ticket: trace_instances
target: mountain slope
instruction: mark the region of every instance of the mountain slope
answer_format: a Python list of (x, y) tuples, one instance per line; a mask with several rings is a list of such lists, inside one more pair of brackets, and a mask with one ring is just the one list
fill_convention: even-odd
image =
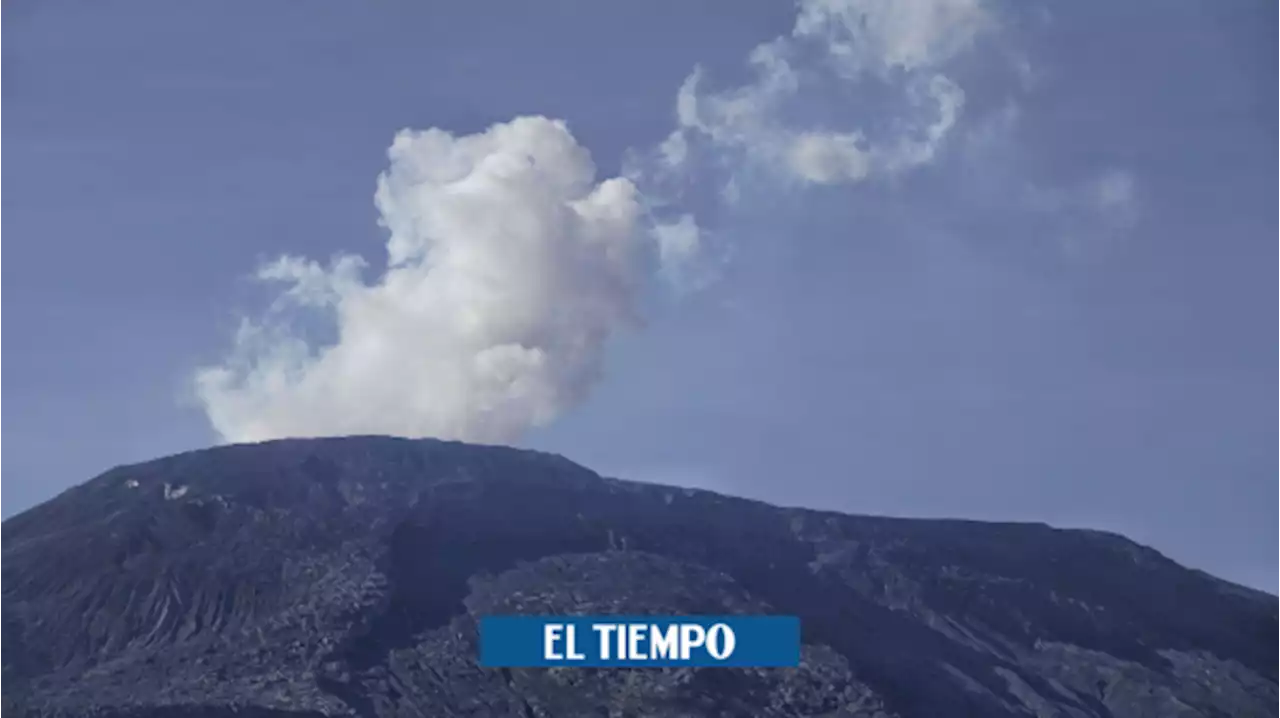
[[(3, 686), (5, 710), (28, 715), (165, 717), (264, 716), (925, 716), (1276, 716), (1277, 599), (1188, 570), (1120, 536), (1039, 525), (880, 518), (781, 508), (706, 492), (605, 479), (560, 457), (506, 448), (357, 436), (223, 447), (115, 469), (3, 523)], [(665, 613), (767, 612), (800, 615), (806, 643), (801, 668), (764, 670), (485, 670), (474, 665), (476, 617), (498, 611)]]

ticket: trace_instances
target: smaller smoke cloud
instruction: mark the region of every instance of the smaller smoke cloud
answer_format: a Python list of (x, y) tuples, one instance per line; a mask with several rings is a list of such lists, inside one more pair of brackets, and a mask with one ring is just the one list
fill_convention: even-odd
[[(813, 186), (845, 185), (898, 177), (936, 162), (965, 109), (965, 92), (946, 72), (952, 62), (1000, 29), (982, 0), (802, 0), (791, 32), (758, 45), (745, 59), (751, 80), (736, 86), (718, 87), (703, 69), (695, 67), (676, 93), (675, 128), (655, 150), (633, 156), (625, 174), (644, 190), (647, 207), (659, 214), (668, 207), (682, 207), (687, 196), (718, 182), (720, 205), (731, 214), (745, 194), (766, 195)], [(733, 247), (687, 215), (657, 234), (664, 258), (664, 275), (677, 290), (701, 289)]]
[[(616, 330), (632, 321), (638, 266), (636, 222), (640, 211), (635, 187), (627, 179), (596, 180), (592, 160), (561, 122), (526, 116), (467, 137), (436, 130), (399, 133), (389, 151), (390, 169), (379, 179), (375, 202), (388, 233), (386, 271), (370, 283), (363, 280), (364, 261), (354, 256), (340, 257), (327, 267), (297, 257), (284, 257), (259, 271), (259, 278), (285, 285), (277, 304), (264, 320), (244, 323), (227, 364), (198, 372), (197, 388), (212, 424), (226, 441), (252, 441), (275, 437), (365, 433), (452, 437), (483, 442), (511, 441), (527, 428), (545, 423), (581, 398), (599, 373), (602, 343)], [(334, 321), (337, 340), (315, 349), (293, 322), (304, 307)], [(667, 251), (680, 254), (695, 240), (676, 232)]]
[[(696, 68), (681, 87), (677, 101), (678, 127), (660, 149), (661, 163), (668, 173), (687, 172), (692, 147), (699, 145), (702, 154), (722, 159), (728, 153), (742, 157), (745, 167), (762, 169), (802, 183), (829, 184), (861, 181), (877, 175), (899, 174), (931, 162), (960, 116), (965, 98), (963, 90), (941, 70), (994, 25), (978, 0), (925, 0), (907, 3), (884, 0), (804, 0), (791, 33), (758, 46), (747, 59), (755, 78), (748, 84), (728, 89), (708, 90), (704, 71)], [(874, 130), (860, 127), (825, 128), (813, 118), (798, 116), (794, 109), (867, 87), (895, 96), (891, 121)]]

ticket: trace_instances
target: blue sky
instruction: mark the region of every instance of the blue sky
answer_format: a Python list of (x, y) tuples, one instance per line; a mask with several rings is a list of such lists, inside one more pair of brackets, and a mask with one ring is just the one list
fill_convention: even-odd
[(1273, 300), (1274, 4), (1265, 2), (989, 3), (973, 0), (662, 3), (349, 3), (10, 2), (3, 7), (3, 113), (10, 261), (4, 270), (9, 450), (3, 461), (6, 517), (112, 466), (227, 440), (371, 431), (509, 442), (560, 452), (609, 475), (706, 487), (783, 503), (862, 513), (1036, 521), (1120, 531), (1189, 565), (1273, 591), (1277, 590)]

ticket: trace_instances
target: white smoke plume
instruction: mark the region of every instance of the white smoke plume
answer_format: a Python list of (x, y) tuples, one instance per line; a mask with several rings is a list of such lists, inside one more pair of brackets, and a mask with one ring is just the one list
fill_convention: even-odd
[[(259, 271), (259, 277), (287, 284), (275, 310), (262, 320), (242, 326), (232, 358), (223, 366), (203, 369), (197, 374), (197, 390), (215, 430), (227, 441), (254, 441), (277, 437), (366, 433), (450, 437), (485, 442), (512, 441), (528, 428), (544, 424), (581, 399), (599, 372), (603, 345), (610, 334), (632, 320), (637, 278), (638, 205), (635, 187), (626, 179), (597, 180), (589, 153), (576, 142), (563, 122), (524, 116), (475, 135), (458, 137), (439, 130), (400, 132), (389, 150), (390, 167), (379, 180), (375, 202), (387, 230), (387, 270), (371, 284), (361, 280), (362, 259), (344, 255), (327, 268), (301, 258), (285, 257)], [(315, 348), (292, 329), (288, 319), (305, 306), (321, 311), (336, 323), (336, 342)]]
[[(603, 352), (610, 337), (634, 324), (636, 296), (655, 274), (680, 287), (707, 277), (696, 268), (708, 234), (682, 202), (683, 188), (708, 182), (717, 172), (730, 205), (739, 185), (760, 179), (792, 185), (851, 183), (896, 176), (935, 161), (962, 114), (966, 95), (943, 68), (997, 27), (980, 0), (803, 0), (792, 32), (760, 45), (748, 58), (755, 79), (740, 87), (710, 91), (705, 73), (696, 68), (675, 95), (676, 127), (661, 147), (637, 153), (624, 178), (598, 179), (589, 152), (578, 144), (563, 121), (523, 116), (473, 135), (459, 136), (436, 129), (400, 132), (389, 150), (390, 167), (379, 179), (375, 201), (388, 234), (385, 271), (368, 280), (360, 256), (339, 256), (327, 267), (302, 258), (284, 257), (258, 271), (259, 278), (285, 285), (277, 303), (261, 318), (244, 323), (226, 362), (197, 372), (196, 391), (215, 430), (227, 441), (255, 441), (278, 437), (381, 433), (509, 443), (582, 401), (601, 372)], [(896, 98), (887, 116), (867, 127), (802, 116), (796, 107), (824, 94), (850, 94), (868, 83)], [(317, 342), (298, 329), (296, 318), (312, 313), (335, 328), (332, 341)], [(1108, 198), (1125, 188), (1106, 186), (1098, 196)]]

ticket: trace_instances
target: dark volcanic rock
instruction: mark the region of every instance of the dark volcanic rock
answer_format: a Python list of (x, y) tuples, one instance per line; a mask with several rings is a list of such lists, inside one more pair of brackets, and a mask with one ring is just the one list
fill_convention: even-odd
[[(1120, 536), (1037, 525), (876, 518), (784, 508), (704, 492), (605, 479), (560, 457), (504, 448), (382, 438), (283, 441), (195, 452), (114, 470), (3, 523), (3, 708), (13, 715), (172, 718), (344, 716), (923, 716), (1277, 716), (1277, 599), (1188, 570)], [(476, 666), (476, 618), (488, 612), (781, 613), (800, 615), (806, 643), (798, 669), (489, 670)]]

